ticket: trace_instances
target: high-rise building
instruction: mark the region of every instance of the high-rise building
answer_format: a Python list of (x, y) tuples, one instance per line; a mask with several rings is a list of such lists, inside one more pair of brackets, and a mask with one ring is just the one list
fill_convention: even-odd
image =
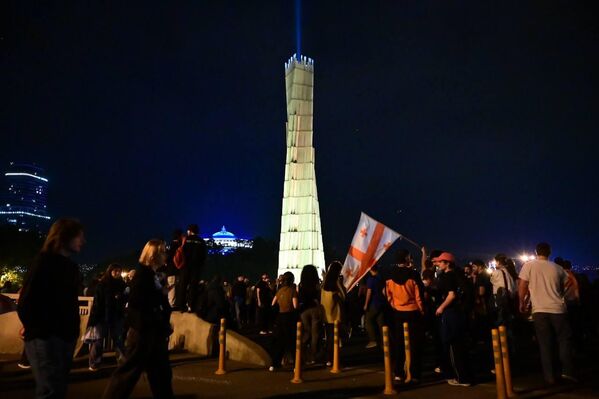
[(313, 105), (314, 61), (304, 56), (294, 54), (285, 65), (286, 98), (287, 106), (286, 141), (286, 162), (281, 224), (278, 275), (291, 270), (298, 283), (302, 267), (310, 263), (322, 272), (325, 265), (320, 216), (315, 171), (315, 152), (313, 144)]
[(47, 196), (48, 180), (44, 175), (44, 169), (31, 164), (16, 163), (11, 162), (9, 166), (8, 171), (4, 173), (6, 186), (0, 208), (0, 222), (14, 225), (18, 227), (20, 231), (25, 231), (36, 230), (41, 232), (46, 230), (49, 224), (50, 217), (48, 216), (47, 203)]

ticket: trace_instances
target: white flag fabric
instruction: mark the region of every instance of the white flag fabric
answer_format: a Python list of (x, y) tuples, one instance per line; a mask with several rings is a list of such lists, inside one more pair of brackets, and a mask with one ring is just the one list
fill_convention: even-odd
[(342, 273), (344, 280), (344, 285), (348, 292), (356, 285), (359, 281), (372, 267), (386, 251), (401, 235), (362, 212), (360, 220), (342, 269)]

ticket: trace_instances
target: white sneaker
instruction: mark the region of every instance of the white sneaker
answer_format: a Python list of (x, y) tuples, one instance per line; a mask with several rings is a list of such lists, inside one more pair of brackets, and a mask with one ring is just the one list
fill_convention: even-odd
[(470, 387), (472, 385), (469, 383), (461, 383), (456, 379), (450, 379), (446, 381), (448, 382), (447, 383), (452, 386)]
[(561, 374), (561, 378), (570, 382), (574, 383), (578, 383), (579, 381), (576, 377), (569, 375), (565, 374)]
[(333, 364), (329, 361), (327, 361), (326, 364), (327, 367), (331, 367), (332, 365)]
[(440, 374), (442, 373), (442, 369), (441, 371), (440, 367), (436, 367), (434, 370), (435, 373)]
[(401, 380), (403, 379), (399, 376), (395, 376), (394, 379), (394, 381), (399, 382), (403, 381)]
[(275, 370), (274, 366), (270, 366), (268, 369), (269, 372), (273, 372)]
[(373, 348), (378, 346), (377, 342), (375, 341), (371, 341), (364, 347), (367, 349)]
[(266, 335), (269, 334), (265, 331), (260, 331), (259, 334), (262, 335)]
[(27, 364), (21, 363), (17, 363), (17, 366), (22, 369), (30, 369), (31, 367), (32, 366)]

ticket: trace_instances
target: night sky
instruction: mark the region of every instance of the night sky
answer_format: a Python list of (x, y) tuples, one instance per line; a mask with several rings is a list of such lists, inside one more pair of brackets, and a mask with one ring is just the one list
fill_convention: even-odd
[[(593, 8), (574, 1), (499, 2), (347, 1), (304, 1), (302, 7), (301, 52), (315, 60), (315, 125), (316, 167), (325, 251), (344, 257), (362, 210), (405, 235), (432, 248), (446, 248), (464, 260), (473, 256), (487, 259), (499, 251), (515, 256), (545, 239), (554, 246), (554, 255), (571, 259), (576, 264), (596, 264), (595, 248), (599, 238), (597, 167), (599, 107), (599, 17)], [(264, 1), (125, 2), (79, 2), (72, 8), (18, 1), (3, 2), (0, 67), (2, 94), (0, 164), (4, 169), (10, 161), (34, 162), (45, 168), (50, 181), (49, 210), (52, 216), (76, 216), (86, 225), (88, 242), (80, 259), (95, 262), (140, 246), (153, 236), (168, 238), (173, 228), (197, 222), (205, 235), (225, 226), (239, 236), (261, 236), (278, 241), (285, 161), (285, 104), (284, 63), (297, 49), (293, 1)]]

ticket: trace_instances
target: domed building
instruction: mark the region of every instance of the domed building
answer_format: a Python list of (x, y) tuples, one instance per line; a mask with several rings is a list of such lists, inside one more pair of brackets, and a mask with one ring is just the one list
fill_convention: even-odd
[(224, 224), (219, 232), (214, 233), (211, 237), (204, 238), (208, 245), (209, 250), (213, 253), (218, 253), (225, 254), (230, 253), (240, 248), (252, 248), (253, 244), (252, 240), (236, 237), (236, 235), (226, 230)]

